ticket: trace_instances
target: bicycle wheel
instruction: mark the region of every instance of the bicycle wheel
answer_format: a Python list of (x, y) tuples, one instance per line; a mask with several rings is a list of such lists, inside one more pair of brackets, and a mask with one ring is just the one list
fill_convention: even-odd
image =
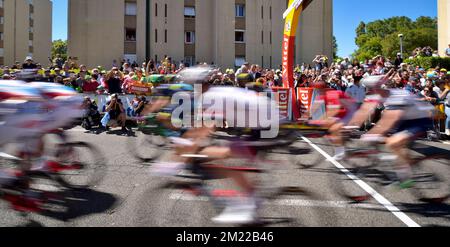
[(153, 161), (158, 158), (163, 154), (166, 149), (167, 143), (166, 138), (158, 135), (147, 134), (140, 132), (136, 132), (137, 138), (129, 138), (127, 147), (129, 151), (138, 161), (143, 162), (149, 162)]
[(137, 203), (136, 214), (134, 221), (134, 225), (141, 227), (210, 227), (214, 226), (210, 219), (215, 216), (215, 211), (207, 197), (197, 196), (187, 190), (180, 189), (180, 187), (186, 187), (168, 179), (163, 179), (158, 182), (156, 186), (153, 186), (144, 192)]
[(31, 172), (27, 175), (30, 180), (29, 190), (25, 196), (31, 198), (38, 201), (39, 207), (39, 214), (59, 220), (63, 221), (67, 221), (70, 217), (69, 215), (71, 206), (71, 202), (72, 194), (70, 190), (62, 187), (60, 183), (54, 179), (51, 175), (41, 172)]
[(74, 143), (67, 143), (62, 146), (60, 150), (59, 149), (56, 156), (58, 164), (53, 164), (57, 168), (53, 170), (53, 174), (62, 185), (68, 188), (77, 189), (90, 188), (98, 185), (106, 174), (106, 160), (100, 151), (90, 144), (82, 142), (76, 142)]
[(414, 185), (412, 189), (412, 193), (418, 200), (431, 203), (442, 203), (446, 202), (449, 198), (450, 194), (450, 176), (449, 163), (448, 158), (440, 157), (436, 157), (431, 156), (423, 158), (418, 159), (416, 164), (413, 167), (413, 177)]
[[(313, 168), (320, 165), (325, 161), (325, 157), (313, 148), (304, 140), (300, 139), (299, 141), (290, 146), (288, 150), (291, 155), (290, 157), (291, 163), (302, 169), (308, 169)], [(324, 139), (313, 139), (313, 143), (319, 146), (329, 146), (328, 142)]]
[[(371, 196), (355, 182), (358, 178), (367, 182), (372, 178), (377, 175), (377, 170), (372, 168), (374, 163), (375, 165), (375, 161), (371, 158), (362, 154), (358, 155), (354, 155), (349, 152), (344, 160), (345, 169), (341, 169), (337, 172), (337, 176), (332, 176), (338, 180), (334, 182), (336, 185), (334, 188), (337, 193), (344, 198), (358, 203), (363, 202), (370, 200)], [(364, 152), (365, 150), (361, 151)]]

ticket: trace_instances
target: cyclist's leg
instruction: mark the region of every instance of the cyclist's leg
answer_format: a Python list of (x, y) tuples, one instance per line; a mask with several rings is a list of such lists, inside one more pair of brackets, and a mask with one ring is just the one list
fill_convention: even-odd
[[(216, 170), (218, 171), (213, 171), (221, 177), (229, 178), (234, 181), (236, 185), (242, 189), (247, 195), (252, 195), (254, 192), (254, 186), (245, 175), (243, 172), (230, 170)], [(207, 147), (200, 152), (200, 154), (207, 156), (213, 159), (220, 160), (229, 158), (233, 157), (232, 149), (228, 147)]]
[(411, 160), (409, 157), (407, 146), (412, 140), (413, 135), (406, 131), (401, 132), (396, 134), (386, 140), (386, 145), (392, 153), (394, 153), (398, 158), (396, 163), (399, 179), (403, 181), (411, 178), (412, 174), (410, 164), (411, 166)]
[(386, 145), (394, 154), (398, 156), (398, 160), (397, 165), (399, 178), (402, 180), (407, 180), (411, 178), (412, 174), (411, 168), (412, 160), (409, 155), (409, 149), (407, 148), (408, 144), (412, 142), (420, 136), (426, 133), (430, 126), (432, 126), (432, 120), (427, 118), (425, 119), (417, 119), (404, 121), (399, 125), (398, 132), (391, 137), (386, 140)]

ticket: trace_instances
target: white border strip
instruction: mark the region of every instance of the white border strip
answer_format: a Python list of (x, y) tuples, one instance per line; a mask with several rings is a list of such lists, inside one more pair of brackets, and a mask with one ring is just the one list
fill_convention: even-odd
[(301, 136), (302, 139), (315, 149), (332, 163), (342, 172), (346, 175), (364, 190), (372, 196), (375, 200), (392, 213), (405, 224), (409, 227), (419, 227), (421, 226), (411, 219), (411, 218), (401, 211), (389, 201), (370, 186), (366, 183), (354, 175), (347, 169), (328, 154), (323, 150), (309, 140), (305, 137)]

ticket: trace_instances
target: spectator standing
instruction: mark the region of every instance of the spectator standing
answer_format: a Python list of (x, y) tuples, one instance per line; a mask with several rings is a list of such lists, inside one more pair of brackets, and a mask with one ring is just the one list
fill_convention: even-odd
[(445, 51), (445, 53), (446, 57), (450, 57), (450, 44), (448, 44), (448, 47)]
[(401, 53), (397, 53), (397, 56), (394, 62), (395, 67), (397, 68), (401, 67), (400, 66), (403, 62), (402, 54)]
[(346, 90), (346, 94), (352, 98), (360, 105), (363, 103), (366, 96), (366, 88), (365, 86), (360, 84), (360, 82), (361, 78), (357, 77), (359, 78), (353, 78), (353, 82)]
[(112, 94), (122, 93), (121, 85), (124, 76), (123, 75), (119, 70), (117, 67), (113, 67), (113, 69), (106, 75), (105, 80), (109, 93)]
[(37, 69), (37, 66), (33, 61), (32, 57), (28, 56), (27, 58), (26, 56), (25, 63), (22, 64), (22, 69)]

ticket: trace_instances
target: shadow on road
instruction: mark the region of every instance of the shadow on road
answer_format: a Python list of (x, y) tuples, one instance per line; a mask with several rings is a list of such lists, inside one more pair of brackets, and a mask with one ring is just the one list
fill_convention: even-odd
[(63, 221), (69, 221), (83, 216), (105, 212), (113, 207), (117, 203), (118, 199), (114, 196), (110, 194), (88, 189), (83, 190), (78, 190), (70, 191), (67, 195), (63, 202), (66, 210), (62, 212), (58, 212), (47, 210), (40, 214), (55, 219)]
[(417, 214), (426, 217), (434, 217), (441, 218), (449, 220), (450, 218), (450, 205), (448, 204), (444, 204), (422, 203), (401, 203), (397, 205), (399, 205), (403, 212)]

